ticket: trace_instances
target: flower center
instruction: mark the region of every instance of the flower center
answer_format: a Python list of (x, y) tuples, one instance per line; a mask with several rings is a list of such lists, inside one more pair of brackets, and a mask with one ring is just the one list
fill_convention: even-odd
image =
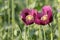
[(48, 15), (45, 15), (41, 17), (41, 20), (46, 21), (48, 19)]
[(33, 16), (31, 15), (27, 15), (26, 18), (26, 20), (32, 20), (33, 18)]

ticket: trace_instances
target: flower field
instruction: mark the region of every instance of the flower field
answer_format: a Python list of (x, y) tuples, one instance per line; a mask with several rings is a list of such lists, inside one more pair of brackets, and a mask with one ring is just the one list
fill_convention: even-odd
[(60, 0), (0, 0), (0, 40), (60, 40)]

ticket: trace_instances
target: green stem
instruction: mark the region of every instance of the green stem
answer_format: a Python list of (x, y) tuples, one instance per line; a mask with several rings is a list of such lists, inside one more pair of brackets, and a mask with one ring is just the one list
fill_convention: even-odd
[[(8, 11), (7, 9), (8, 17), (8, 24), (10, 24), (10, 11), (9, 6), (10, 0), (8, 0)], [(7, 40), (9, 40), (9, 29), (8, 32), (8, 36)]]
[(20, 31), (20, 35), (19, 36), (20, 40), (23, 40), (22, 35), (21, 28)]
[[(60, 26), (58, 27), (58, 31), (59, 31), (59, 36), (58, 36), (58, 40), (60, 40)], [(60, 24), (59, 24), (60, 25)]]
[(49, 23), (49, 27), (51, 31), (51, 40), (53, 40), (53, 33), (51, 25)]
[(58, 40), (60, 40), (60, 22), (58, 22), (58, 29), (59, 33)]
[(13, 29), (15, 24), (14, 23), (14, 18), (15, 20), (14, 15), (14, 0), (10, 0), (12, 1), (12, 40), (14, 40), (13, 37)]
[[(58, 18), (57, 17), (58, 21), (57, 20), (58, 28), (58, 33), (59, 31), (58, 35), (59, 33), (58, 40), (60, 40), (60, 19)], [(57, 8), (60, 9), (60, 2), (59, 5), (58, 4)], [(60, 12), (58, 12), (59, 16), (60, 14), (59, 15)]]
[(44, 40), (46, 40), (45, 30), (43, 28), (44, 32)]
[[(4, 17), (4, 21), (3, 24), (5, 24), (5, 22), (6, 20), (5, 19), (7, 18), (5, 17), (5, 10), (4, 10), (4, 16), (3, 17)], [(3, 32), (0, 32), (1, 33), (1, 38), (3, 40), (3, 37), (2, 36), (3, 36)], [(5, 30), (4, 30), (5, 33)], [(4, 28), (2, 27), (2, 28)], [(5, 4), (4, 4), (5, 5)], [(5, 9), (5, 8), (4, 9)], [(1, 25), (0, 26), (1, 26)], [(4, 25), (3, 25), (4, 26)]]
[(41, 34), (42, 30), (41, 32), (41, 27), (39, 27), (39, 40), (42, 40), (42, 32)]
[(26, 34), (26, 26), (25, 24), (24, 29), (25, 34), (23, 35), (25, 35), (24, 40), (27, 40), (26, 37), (27, 39)]
[(8, 17), (8, 24), (10, 24), (10, 7), (9, 9), (10, 4), (9, 6), (10, 0), (8, 0), (8, 11), (7, 9)]
[(9, 6), (10, 0), (8, 0), (8, 11), (7, 9), (8, 17), (8, 24), (10, 24), (10, 10)]
[(32, 40), (31, 36), (30, 35), (30, 26), (28, 24), (28, 40)]
[(29, 24), (28, 27), (28, 40), (30, 40), (29, 35)]
[(44, 28), (43, 27), (44, 36), (44, 40), (46, 40), (46, 37)]
[(51, 29), (51, 40), (53, 40), (53, 34)]

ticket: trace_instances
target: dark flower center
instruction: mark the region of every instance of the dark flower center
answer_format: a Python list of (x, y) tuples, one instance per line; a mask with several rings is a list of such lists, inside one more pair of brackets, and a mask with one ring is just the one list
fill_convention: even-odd
[(29, 13), (25, 13), (26, 17)]
[(41, 20), (46, 21), (48, 19), (48, 15), (47, 14), (43, 16), (42, 15)]
[(26, 20), (33, 20), (35, 18), (31, 15), (27, 15), (26, 18)]

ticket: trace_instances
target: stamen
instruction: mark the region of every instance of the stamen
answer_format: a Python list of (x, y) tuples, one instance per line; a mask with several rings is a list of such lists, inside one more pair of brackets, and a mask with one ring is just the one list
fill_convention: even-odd
[(42, 20), (44, 21), (48, 19), (48, 15), (45, 15), (41, 17), (41, 21)]
[(26, 20), (30, 20), (34, 19), (32, 15), (27, 15), (26, 18)]

